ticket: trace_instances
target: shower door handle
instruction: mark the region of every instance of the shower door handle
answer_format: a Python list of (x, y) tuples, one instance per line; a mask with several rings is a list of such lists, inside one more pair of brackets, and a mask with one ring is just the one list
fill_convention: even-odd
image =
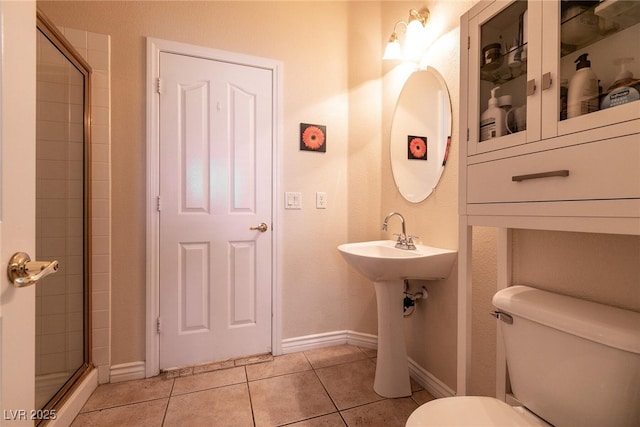
[(16, 252), (10, 260), (7, 271), (9, 278), (16, 288), (25, 287), (36, 283), (41, 279), (56, 272), (59, 267), (59, 263), (55, 260), (50, 262), (32, 261), (27, 253), (23, 252)]

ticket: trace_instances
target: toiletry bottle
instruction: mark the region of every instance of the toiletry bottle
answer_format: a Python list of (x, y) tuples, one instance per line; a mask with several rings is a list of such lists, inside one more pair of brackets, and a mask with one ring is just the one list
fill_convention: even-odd
[(591, 63), (587, 58), (588, 54), (584, 53), (575, 61), (576, 65), (576, 72), (570, 81), (568, 90), (567, 111), (567, 118), (573, 118), (585, 114), (597, 111), (599, 106), (598, 97), (599, 93), (597, 77), (590, 67)]
[(632, 73), (626, 68), (627, 64), (634, 60), (632, 58), (620, 58), (613, 62), (621, 67), (620, 71), (616, 77), (614, 83), (608, 88), (607, 92), (603, 98), (601, 108), (604, 109), (631, 102), (640, 100), (640, 79), (635, 79)]
[(496, 96), (496, 92), (501, 87), (497, 86), (491, 90), (491, 97), (488, 102), (488, 109), (483, 112), (480, 119), (480, 141), (483, 141), (497, 137), (503, 136), (507, 133), (505, 121), (506, 112), (503, 109), (499, 108), (499, 101)]
[(505, 129), (504, 135), (508, 134), (513, 133), (510, 129), (515, 129), (515, 127), (509, 120), (509, 112), (512, 108), (512, 95), (504, 95), (499, 97), (498, 98), (498, 107), (505, 112), (505, 125), (506, 131)]

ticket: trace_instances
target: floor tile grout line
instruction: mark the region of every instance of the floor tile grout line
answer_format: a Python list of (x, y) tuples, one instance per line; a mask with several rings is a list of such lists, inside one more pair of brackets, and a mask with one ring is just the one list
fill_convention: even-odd
[(310, 417), (300, 420), (293, 421), (282, 424), (277, 425), (277, 427), (284, 427), (311, 420), (317, 419), (328, 416), (329, 415), (336, 414), (340, 415), (340, 411), (335, 411), (337, 412), (332, 412), (325, 414)]
[(252, 379), (248, 379), (248, 382), (254, 382), (266, 380), (274, 378), (295, 374), (306, 372), (313, 370), (313, 368), (309, 366), (309, 369), (307, 369), (295, 371), (283, 373), (278, 374), (259, 378)]
[(325, 392), (329, 398), (337, 412), (339, 413), (339, 410), (336, 403), (326, 387), (318, 375), (315, 368), (313, 366), (306, 353), (303, 352), (303, 354), (312, 368), (312, 371), (316, 378), (323, 388)]
[(251, 389), (249, 386), (248, 374), (246, 368), (246, 364), (244, 367), (246, 384), (247, 394), (248, 394), (250, 407), (252, 419), (253, 426), (255, 427), (256, 425), (255, 413), (254, 408), (253, 401), (251, 393)]
[(339, 415), (345, 426), (349, 425), (343, 414), (343, 411), (349, 410), (360, 406), (364, 406), (373, 403), (386, 400), (387, 399), (381, 396), (380, 395), (381, 399), (374, 402), (370, 402), (362, 405), (357, 405), (352, 408), (339, 409), (334, 399), (325, 385), (322, 381), (317, 372), (317, 369), (324, 369), (356, 362), (363, 360), (371, 360), (372, 358), (367, 356), (360, 348), (356, 346), (360, 352), (367, 357), (363, 359), (357, 359), (352, 361), (334, 364), (316, 368), (312, 365), (307, 355), (303, 352), (309, 363), (312, 367), (312, 369), (318, 380), (324, 389), (337, 411), (338, 416)]
[(173, 391), (175, 387), (175, 378), (172, 379), (173, 383), (169, 392), (169, 397), (166, 405), (161, 424), (161, 427), (164, 426), (168, 412), (168, 409), (171, 402), (171, 399), (173, 395)]
[[(341, 409), (338, 408), (336, 403), (331, 396), (328, 390), (316, 372), (317, 370), (324, 369), (356, 362), (363, 360), (369, 360), (375, 363), (374, 359), (378, 356), (369, 356), (362, 348), (355, 346), (360, 352), (366, 356), (364, 359), (359, 359), (318, 367), (314, 367), (307, 355), (303, 350), (304, 355), (307, 359), (313, 370), (335, 407), (344, 424), (348, 427), (348, 423), (343, 414), (343, 412), (373, 404), (387, 401), (395, 399), (392, 398), (388, 398), (379, 395), (380, 399), (373, 402), (364, 403), (347, 408)], [(419, 406), (421, 405), (413, 398), (414, 392), (415, 391), (411, 390), (411, 395), (403, 397), (401, 398), (409, 398), (414, 403)]]
[(163, 396), (161, 397), (156, 397), (137, 401), (124, 403), (120, 404), (116, 404), (112, 406), (102, 407), (78, 413), (78, 415), (87, 414), (113, 409), (142, 404), (146, 403), (165, 399), (169, 400), (171, 396)]
[[(166, 403), (164, 412), (160, 426), (163, 427), (165, 423), (168, 412), (168, 409), (171, 402), (171, 393), (168, 399), (167, 398), (167, 403)], [(175, 380), (173, 385), (172, 386), (172, 390), (175, 385)]]
[(248, 383), (245, 379), (245, 381), (238, 382), (227, 384), (209, 387), (204, 388), (175, 394), (176, 395), (173, 394), (169, 397), (174, 397), (185, 396), (189, 394), (193, 394), (207, 391), (219, 389), (232, 386), (244, 384), (244, 383)]

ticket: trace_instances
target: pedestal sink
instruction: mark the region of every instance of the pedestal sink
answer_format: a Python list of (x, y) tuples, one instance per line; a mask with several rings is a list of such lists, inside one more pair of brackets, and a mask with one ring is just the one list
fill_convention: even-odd
[(406, 348), (403, 325), (403, 307), (404, 279), (438, 280), (448, 277), (457, 255), (455, 251), (417, 244), (415, 250), (396, 249), (394, 240), (375, 241), (343, 244), (337, 247), (343, 257), (349, 265), (374, 283), (377, 303), (378, 325), (378, 348), (374, 390), (383, 397), (393, 398), (411, 395)]

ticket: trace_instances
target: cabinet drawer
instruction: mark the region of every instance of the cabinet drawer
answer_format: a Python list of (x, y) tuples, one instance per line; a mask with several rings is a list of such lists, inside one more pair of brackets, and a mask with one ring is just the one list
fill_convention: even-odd
[[(472, 165), (468, 166), (467, 195), (467, 204), (485, 203), (510, 203), (544, 201), (598, 200), (613, 199), (640, 198), (640, 135), (634, 135), (529, 154)], [(568, 171), (568, 176), (558, 176), (560, 171)]]

